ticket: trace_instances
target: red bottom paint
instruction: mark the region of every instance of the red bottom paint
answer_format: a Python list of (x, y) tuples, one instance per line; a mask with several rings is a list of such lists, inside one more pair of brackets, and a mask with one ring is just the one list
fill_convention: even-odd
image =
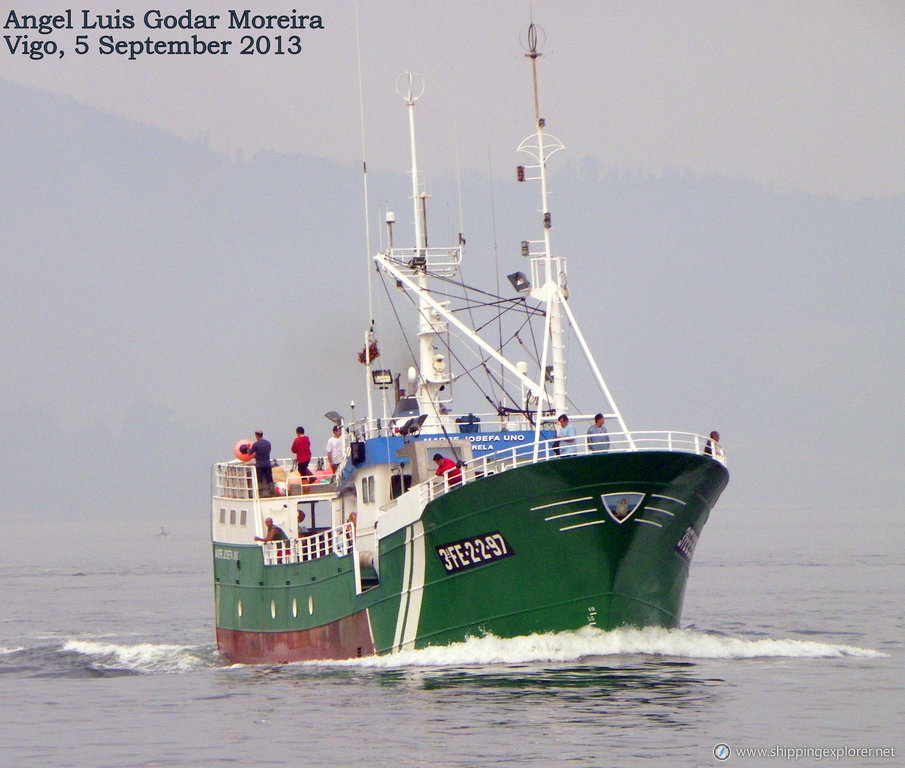
[(278, 664), (301, 661), (351, 658), (373, 655), (375, 651), (366, 610), (313, 629), (281, 632), (254, 632), (217, 628), (216, 634), (219, 653), (231, 663), (252, 664)]

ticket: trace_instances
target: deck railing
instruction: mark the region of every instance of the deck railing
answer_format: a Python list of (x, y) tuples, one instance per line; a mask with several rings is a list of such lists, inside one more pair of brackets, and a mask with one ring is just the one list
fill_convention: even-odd
[(337, 527), (307, 536), (289, 540), (266, 542), (262, 543), (265, 565), (272, 565), (309, 562), (332, 554), (342, 556), (354, 551), (355, 530), (352, 522), (347, 522)]
[[(234, 460), (214, 465), (213, 480), (213, 493), (216, 497), (232, 499), (258, 499), (258, 488), (256, 467), (253, 462), (241, 462)], [(314, 494), (334, 493), (333, 475), (324, 470), (314, 470), (310, 476), (300, 477), (293, 474), (293, 459), (279, 459), (274, 462), (274, 496), (306, 496)], [(320, 460), (314, 459), (312, 463), (317, 462), (329, 466)]]
[(393, 248), (388, 257), (393, 259), (400, 271), (409, 276), (417, 275), (426, 269), (434, 275), (446, 277), (451, 277), (455, 275), (462, 258), (462, 248), (430, 247), (425, 249), (405, 248)]
[[(531, 423), (527, 418), (517, 414), (507, 419), (502, 419), (496, 414), (473, 414), (457, 414), (464, 419), (473, 419), (473, 422), (453, 423), (448, 428), (451, 436), (461, 437), (474, 431), (489, 432), (534, 430)], [(370, 419), (363, 419), (346, 425), (356, 440), (365, 440), (378, 437), (385, 437), (399, 434), (399, 429), (411, 416), (390, 416)], [(545, 430), (551, 432), (555, 430), (555, 421), (551, 419)], [(431, 429), (432, 433), (441, 431)], [(588, 424), (593, 419), (588, 417)]]
[[(613, 453), (647, 451), (671, 451), (706, 455), (725, 465), (726, 461), (722, 447), (708, 438), (693, 432), (641, 432), (609, 433), (605, 435), (575, 434), (571, 446), (564, 444), (557, 437), (537, 443), (524, 443), (471, 460), (467, 466), (461, 468), (461, 476), (452, 486), (469, 483), (479, 478), (519, 466), (545, 461), (605, 452)], [(256, 499), (258, 492), (256, 471), (253, 464), (233, 461), (214, 465), (214, 495), (221, 498), (240, 499)], [(322, 475), (305, 478), (306, 483), (277, 485), (280, 496), (300, 497), (334, 493), (336, 489), (331, 476)], [(435, 477), (414, 487), (424, 504), (451, 489), (448, 477), (439, 478)], [(287, 474), (292, 465), (291, 459), (282, 459), (275, 462)]]
[(720, 445), (703, 436), (694, 433), (676, 432), (627, 432), (602, 435), (575, 435), (571, 445), (565, 444), (558, 438), (543, 441), (537, 444), (524, 444), (475, 458), (462, 468), (460, 477), (451, 483), (448, 475), (433, 477), (413, 489), (420, 494), (422, 505), (462, 484), (467, 484), (483, 477), (517, 467), (546, 461), (569, 458), (574, 456), (647, 451), (664, 451), (690, 453), (706, 455), (725, 465), (725, 455)]

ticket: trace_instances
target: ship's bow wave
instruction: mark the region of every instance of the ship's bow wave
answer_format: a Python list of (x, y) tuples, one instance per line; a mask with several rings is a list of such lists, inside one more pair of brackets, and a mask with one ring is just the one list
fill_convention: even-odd
[(471, 637), (464, 642), (392, 654), (385, 656), (334, 662), (338, 665), (369, 667), (442, 667), (449, 666), (591, 661), (597, 658), (639, 656), (665, 657), (690, 661), (716, 659), (883, 657), (883, 652), (853, 646), (827, 643), (812, 640), (751, 638), (686, 629), (642, 628), (622, 628), (610, 631), (587, 627), (579, 630), (502, 639), (493, 636)]

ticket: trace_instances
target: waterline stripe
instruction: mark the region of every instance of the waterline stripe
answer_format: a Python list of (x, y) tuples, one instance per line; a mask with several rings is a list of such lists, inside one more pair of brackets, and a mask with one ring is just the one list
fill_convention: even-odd
[(530, 511), (537, 511), (553, 507), (579, 502), (588, 501), (592, 499), (592, 497), (582, 497), (548, 504), (530, 508)]

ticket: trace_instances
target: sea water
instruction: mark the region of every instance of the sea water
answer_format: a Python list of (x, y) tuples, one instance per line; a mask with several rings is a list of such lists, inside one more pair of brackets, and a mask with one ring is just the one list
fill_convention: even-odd
[(756, 519), (730, 514), (721, 519), (718, 510), (705, 530), (693, 564), (681, 629), (584, 630), (504, 640), (485, 636), (452, 646), (376, 658), (267, 667), (229, 666), (217, 655), (213, 637), (213, 593), (209, 549), (204, 520), (160, 536), (154, 524), (129, 541), (121, 528), (70, 525), (51, 542), (23, 545), (12, 530), (3, 529), (0, 616), (0, 766), (97, 766), (460, 766), (793, 765), (896, 766), (905, 764), (905, 674), (902, 607), (905, 530), (897, 515), (870, 529), (814, 512)]

